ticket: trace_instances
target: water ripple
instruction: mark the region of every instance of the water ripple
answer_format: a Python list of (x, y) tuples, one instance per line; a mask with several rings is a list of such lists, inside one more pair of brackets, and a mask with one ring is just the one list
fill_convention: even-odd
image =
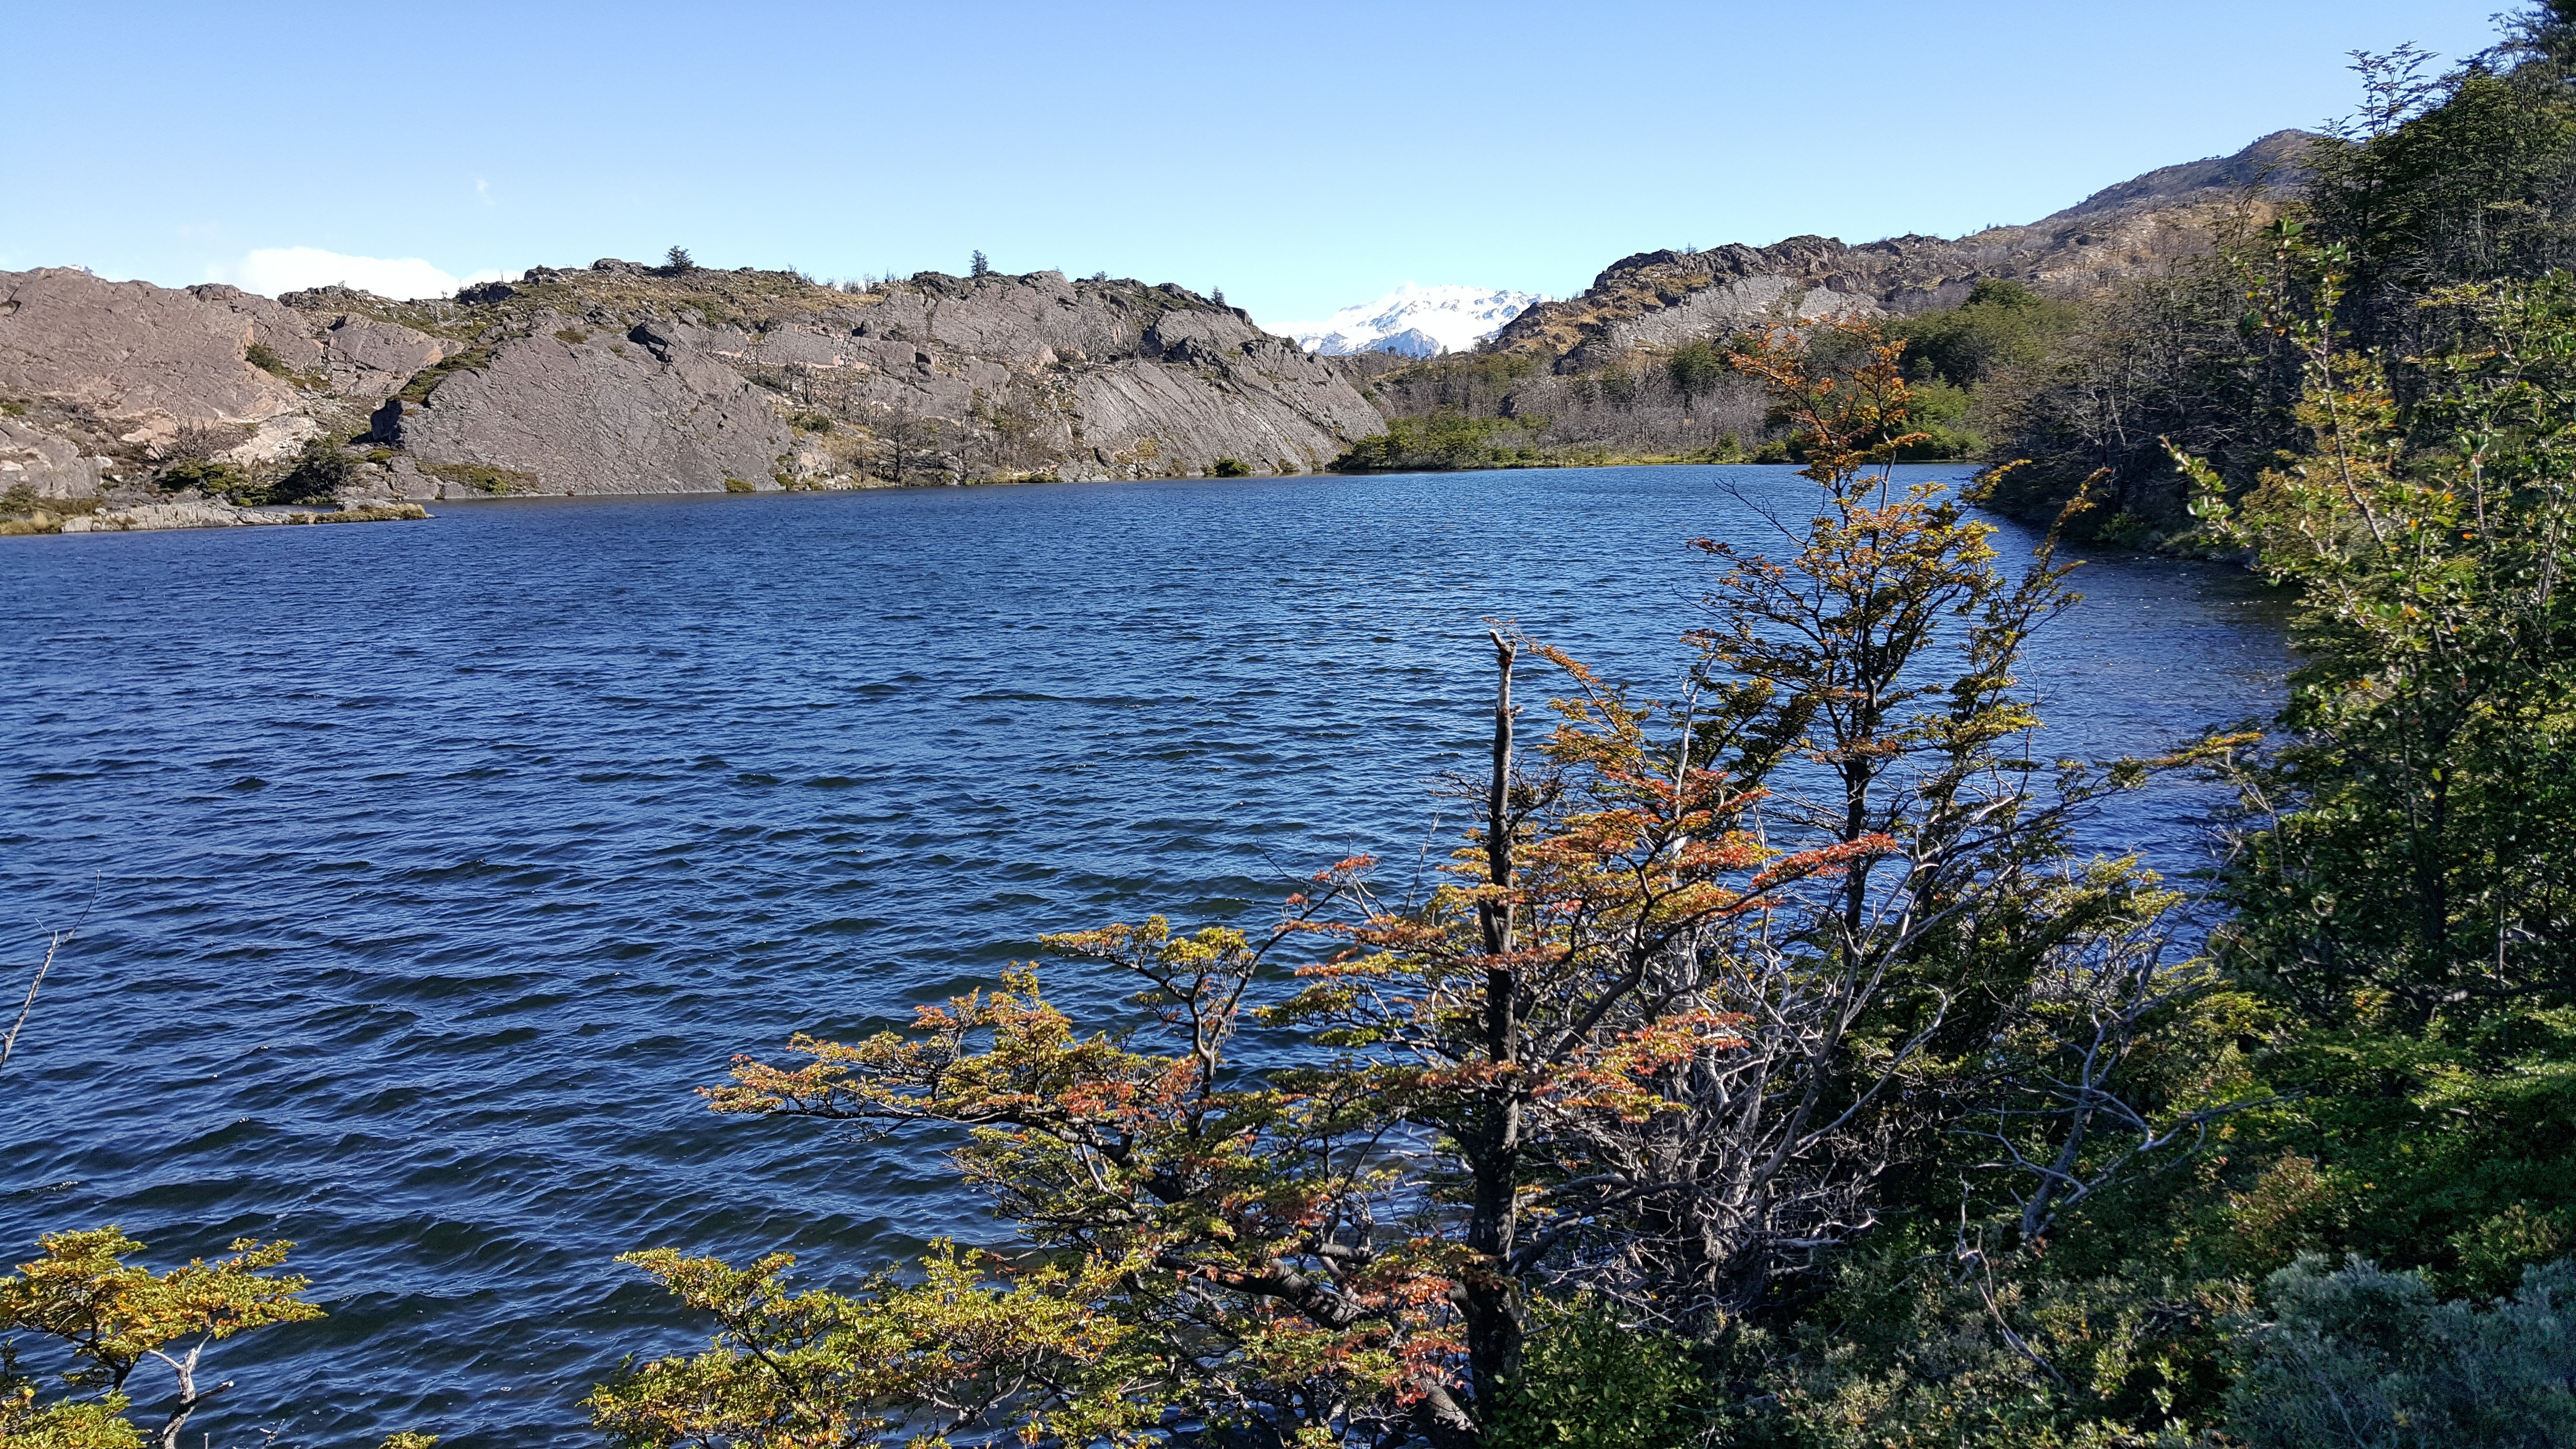
[[(873, 1031), (1032, 952), (1037, 934), (1163, 908), (1188, 921), (1255, 915), (1315, 866), (1365, 848), (1409, 861), (1441, 806), (1425, 787), (1474, 758), (1487, 714), (1482, 620), (1504, 616), (1625, 678), (1668, 680), (1700, 573), (1683, 541), (1752, 531), (1722, 485), (1780, 498), (1803, 486), (1779, 468), (1605, 471), (986, 489), (855, 496), (501, 503), (453, 507), (428, 525), (0, 540), (0, 600), (15, 685), (0, 702), (0, 959), (21, 982), (42, 933), (99, 896), (89, 931), (60, 964), (0, 1086), (0, 1251), (23, 1258), (40, 1231), (117, 1221), (167, 1263), (248, 1235), (291, 1237), (331, 1317), (215, 1349), (242, 1389), (203, 1425), (221, 1443), (284, 1420), (301, 1441), (363, 1441), (417, 1425), (470, 1449), (585, 1439), (577, 1398), (627, 1351), (680, 1348), (701, 1332), (609, 1258), (639, 1245), (801, 1253), (814, 1281), (847, 1282), (888, 1255), (977, 1221), (929, 1147), (868, 1146), (794, 1124), (714, 1119), (689, 1091), (794, 1030)], [(2265, 709), (2284, 661), (2265, 600), (2226, 570), (2135, 559), (2085, 569), (2093, 601), (2060, 625), (2032, 676), (2049, 697), (2058, 753), (2092, 754)], [(2152, 796), (2117, 827), (2179, 856), (2204, 799), (2184, 788)], [(1109, 1010), (1116, 983), (1065, 976), (1068, 1003)]]

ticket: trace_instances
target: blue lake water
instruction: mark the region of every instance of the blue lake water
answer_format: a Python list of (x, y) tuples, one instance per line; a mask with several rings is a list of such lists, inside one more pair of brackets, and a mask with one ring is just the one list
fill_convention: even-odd
[[(811, 1282), (849, 1280), (941, 1233), (993, 1235), (927, 1152), (868, 1147), (807, 1125), (713, 1118), (690, 1091), (797, 1030), (861, 1032), (1030, 956), (1035, 935), (1163, 911), (1188, 924), (1257, 917), (1312, 869), (1363, 848), (1411, 860), (1440, 809), (1435, 777), (1474, 758), (1491, 717), (1486, 617), (1504, 617), (1625, 679), (1671, 682), (1706, 574), (1687, 538), (1762, 539), (1751, 502), (1799, 510), (1806, 484), (1784, 468), (1665, 468), (463, 505), (426, 524), (0, 539), (0, 996), (13, 1016), (48, 929), (95, 908), (49, 980), (0, 1084), (0, 1255), (23, 1262), (40, 1232), (117, 1222), (167, 1265), (247, 1236), (290, 1238), (330, 1317), (209, 1350), (240, 1386), (200, 1427), (232, 1446), (284, 1422), (283, 1444), (359, 1444), (414, 1426), (464, 1449), (591, 1441), (577, 1400), (628, 1351), (671, 1352), (702, 1332), (611, 1257), (638, 1246), (799, 1253)], [(2035, 668), (2056, 755), (2126, 752), (2271, 708), (2286, 661), (2273, 602), (2227, 568), (2123, 557), (2082, 569), (2088, 602), (2054, 625)], [(2173, 787), (2131, 806), (2105, 836), (2188, 865), (2205, 793)], [(1057, 974), (1058, 999), (1105, 1007), (1119, 987)]]

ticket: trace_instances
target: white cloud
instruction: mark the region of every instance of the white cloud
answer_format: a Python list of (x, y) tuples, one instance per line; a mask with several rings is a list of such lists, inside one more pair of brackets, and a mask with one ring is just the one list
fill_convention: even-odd
[(346, 285), (397, 300), (451, 296), (460, 286), (503, 276), (498, 270), (477, 271), (460, 279), (421, 259), (390, 259), (344, 255), (317, 248), (299, 247), (255, 249), (236, 261), (209, 266), (207, 280), (230, 283), (251, 292), (272, 296), (285, 292), (336, 284)]

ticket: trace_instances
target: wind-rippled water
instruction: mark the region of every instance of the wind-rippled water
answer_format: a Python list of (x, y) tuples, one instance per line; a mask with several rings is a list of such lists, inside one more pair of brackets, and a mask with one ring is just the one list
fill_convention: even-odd
[[(989, 1240), (994, 1230), (925, 1152), (866, 1147), (806, 1125), (713, 1118), (689, 1090), (798, 1030), (864, 1032), (1032, 955), (1036, 935), (1163, 911), (1187, 925), (1259, 915), (1308, 871), (1362, 848), (1410, 862), (1441, 804), (1429, 784), (1476, 756), (1491, 718), (1485, 617), (1504, 617), (1623, 678), (1668, 685), (1705, 571), (1683, 545), (1694, 534), (1763, 541), (1750, 501), (1802, 513), (1805, 484), (1785, 468), (1671, 468), (455, 506), (427, 524), (0, 540), (0, 963), (11, 1016), (43, 939), (96, 902), (78, 942), (59, 959), (0, 1083), (0, 1255), (24, 1261), (40, 1232), (117, 1222), (166, 1265), (245, 1236), (292, 1238), (328, 1320), (259, 1333), (208, 1351), (242, 1386), (199, 1423), (218, 1443), (364, 1443), (415, 1426), (464, 1449), (590, 1441), (577, 1400), (628, 1351), (671, 1352), (702, 1333), (611, 1257), (638, 1246), (800, 1253), (808, 1282), (845, 1281), (942, 1233)], [(2286, 658), (2269, 605), (2240, 573), (2130, 558), (2087, 565), (2088, 603), (2054, 625), (2036, 669), (2058, 755), (2129, 751), (2270, 708)], [(2175, 788), (2122, 815), (2118, 829), (2182, 862), (2204, 796)], [(1104, 1008), (1118, 986), (1056, 971), (1058, 998)]]

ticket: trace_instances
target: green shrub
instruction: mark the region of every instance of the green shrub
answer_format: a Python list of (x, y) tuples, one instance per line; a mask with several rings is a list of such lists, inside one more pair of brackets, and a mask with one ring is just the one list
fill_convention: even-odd
[(748, 481), (729, 477), (724, 482), (725, 491), (730, 494), (747, 494), (757, 492), (756, 485)]
[(1541, 1325), (1527, 1343), (1524, 1374), (1485, 1442), (1495, 1449), (1677, 1449), (1696, 1442), (1707, 1417), (1705, 1379), (1683, 1344), (1665, 1334), (1627, 1327), (1598, 1305), (1586, 1300), (1569, 1309), (1541, 1310)]
[(5, 399), (0, 399), (0, 414), (15, 417), (25, 417), (28, 411), (27, 405), (20, 401)]
[(162, 469), (154, 479), (154, 486), (164, 492), (177, 492), (194, 489), (210, 497), (231, 497), (251, 490), (250, 480), (241, 468), (231, 463), (209, 459), (184, 459)]
[(828, 434), (834, 431), (835, 423), (832, 417), (822, 412), (808, 410), (792, 414), (789, 420), (792, 427), (817, 434)]
[(1523, 460), (1530, 430), (1526, 422), (1516, 419), (1462, 417), (1451, 413), (1393, 418), (1386, 432), (1363, 439), (1330, 465), (1337, 472), (1364, 472), (1472, 469), (1510, 466)]
[(265, 489), (247, 488), (236, 494), (236, 501), (247, 503), (318, 503), (335, 501), (338, 490), (347, 483), (356, 466), (343, 450), (321, 438), (307, 441), (293, 467)]
[(253, 343), (246, 349), (245, 360), (252, 366), (279, 376), (287, 376), (287, 366), (275, 352), (263, 344)]
[(1247, 464), (1236, 458), (1229, 456), (1222, 456), (1216, 459), (1210, 470), (1212, 476), (1222, 478), (1236, 478), (1250, 476), (1253, 470)]
[(563, 328), (553, 334), (558, 340), (570, 345), (579, 345), (587, 341), (588, 332), (577, 328)]
[(413, 403), (425, 402), (432, 392), (450, 376), (459, 372), (479, 369), (489, 364), (493, 350), (487, 346), (474, 346), (433, 364), (415, 375), (396, 396), (403, 401)]
[(2330, 1272), (2322, 1256), (2306, 1255), (2266, 1284), (2275, 1320), (2250, 1336), (2251, 1358), (2229, 1397), (2229, 1432), (2252, 1449), (2559, 1449), (2576, 1442), (2576, 1261), (2526, 1269), (2519, 1292), (2486, 1308), (2465, 1300), (2441, 1301), (2419, 1272), (2386, 1273), (2358, 1257)]

